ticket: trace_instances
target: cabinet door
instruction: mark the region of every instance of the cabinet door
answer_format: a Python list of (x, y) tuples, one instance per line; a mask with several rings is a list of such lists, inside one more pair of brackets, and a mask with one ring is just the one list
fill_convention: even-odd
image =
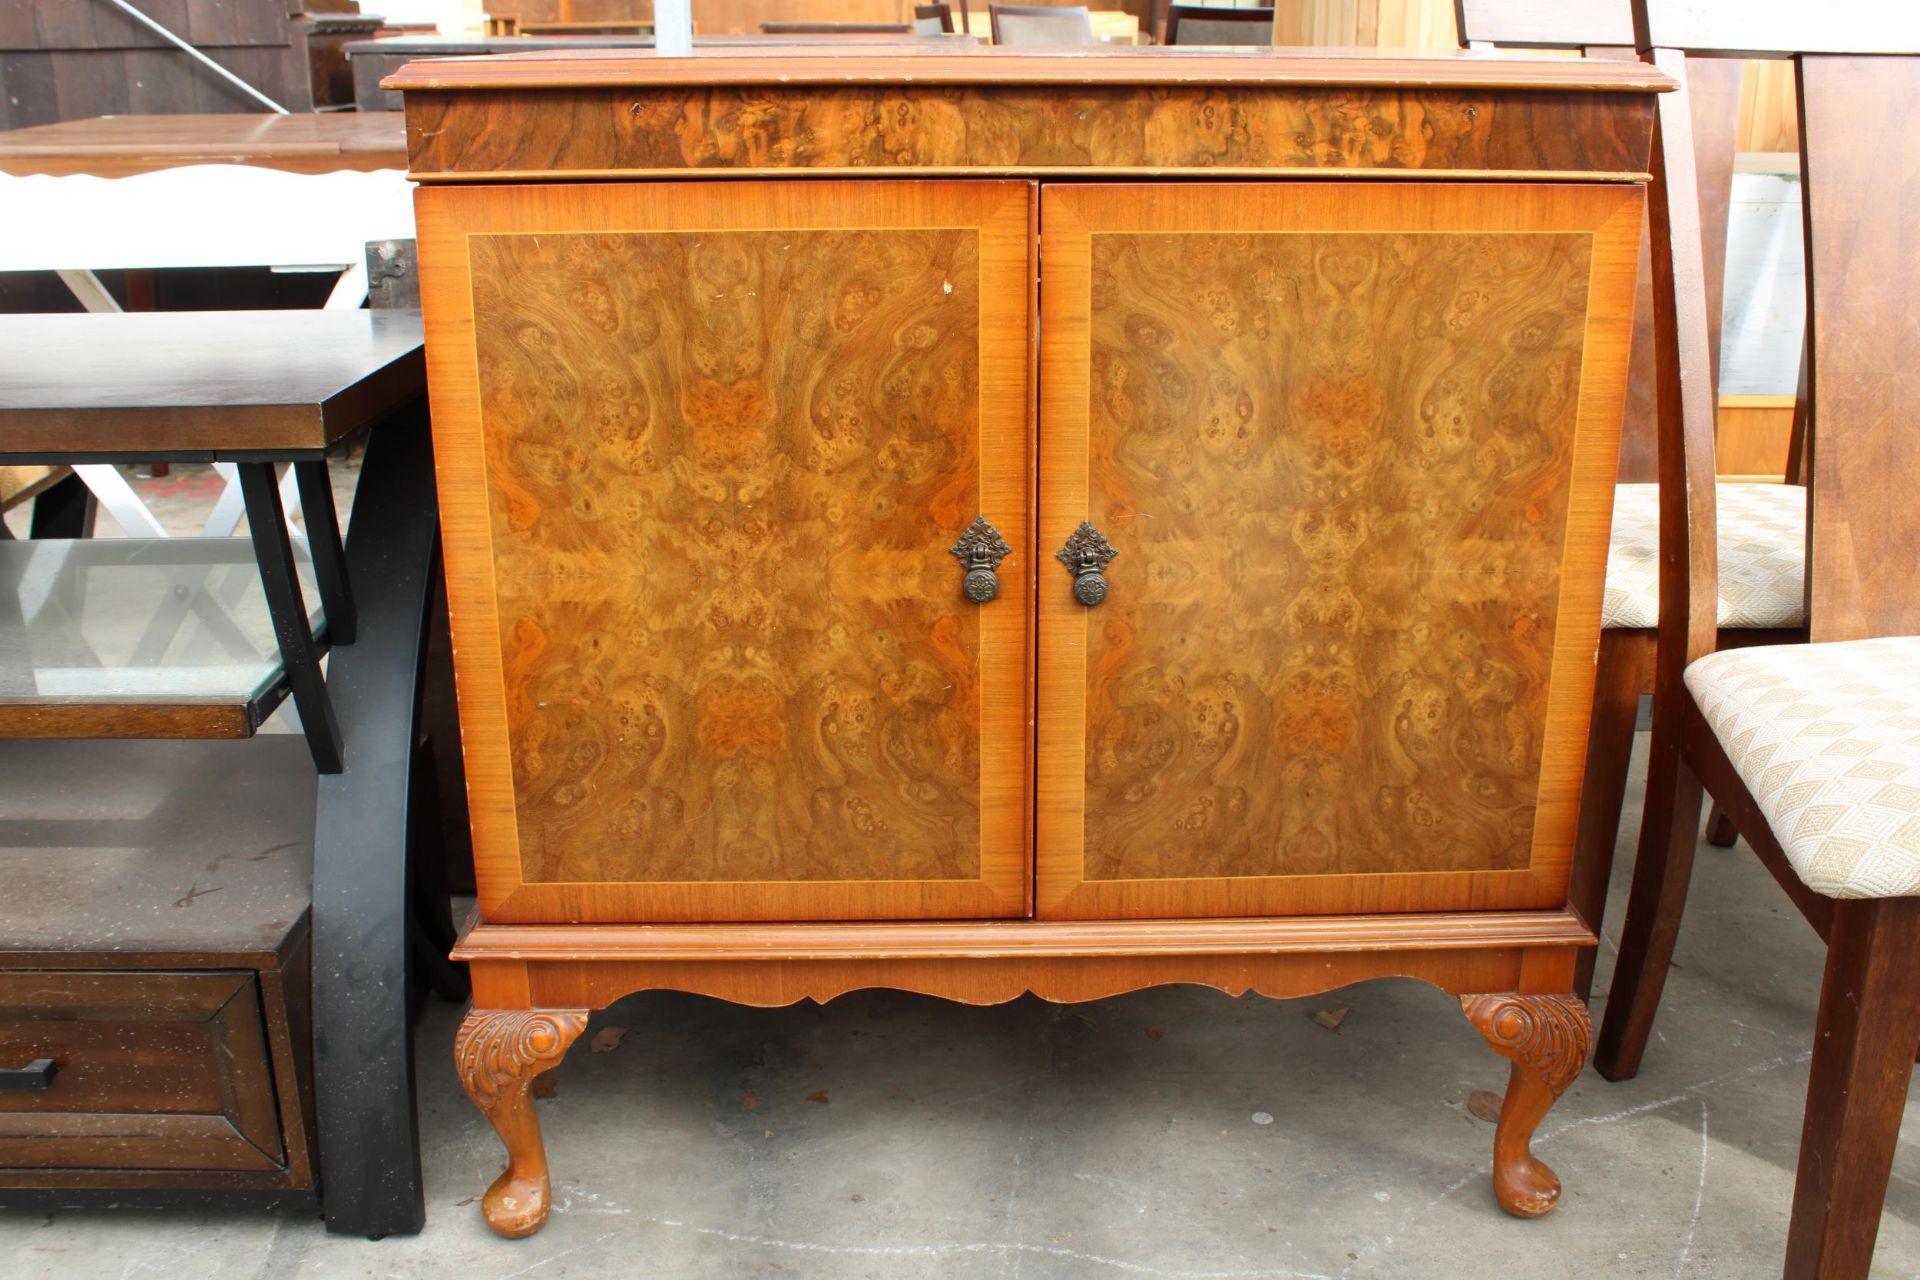
[[(1057, 917), (1236, 915), (1544, 907), (1564, 903), (1592, 688), (1638, 245), (1641, 192), (1633, 186), (1310, 184), (1050, 187), (1043, 189), (1037, 861), (1039, 914)], [(1077, 603), (1074, 574), (1051, 558), (1086, 519), (1113, 548), (1104, 601)]]
[[(1031, 187), (1021, 183), (728, 182), (421, 189), (418, 206), (440, 502), (482, 913), (494, 922), (972, 917), (1026, 914), (1030, 905), (1029, 599)], [(949, 551), (979, 516), (1006, 542), (999, 596), (982, 605), (962, 594), (967, 566)]]

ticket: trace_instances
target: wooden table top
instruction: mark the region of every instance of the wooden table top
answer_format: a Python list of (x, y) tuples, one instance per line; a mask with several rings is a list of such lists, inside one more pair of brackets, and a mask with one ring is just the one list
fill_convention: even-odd
[(306, 173), (406, 168), (404, 121), (389, 113), (342, 112), (323, 114), (114, 115), (0, 132), (0, 173), (116, 177), (191, 164), (234, 163)]
[(0, 316), (0, 460), (81, 461), (111, 457), (239, 458), (319, 451), (425, 393), (425, 370), (420, 312), (286, 310)]

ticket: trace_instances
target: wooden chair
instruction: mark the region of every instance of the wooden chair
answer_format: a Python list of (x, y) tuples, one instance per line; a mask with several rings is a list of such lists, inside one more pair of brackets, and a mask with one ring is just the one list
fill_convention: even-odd
[(1920, 1030), (1920, 646), (1920, 443), (1912, 429), (1912, 300), (1920, 291), (1920, 180), (1889, 159), (1920, 145), (1920, 13), (1848, 6), (1811, 8), (1783, 0), (1755, 0), (1736, 9), (1672, 0), (1634, 0), (1640, 44), (1663, 70), (1684, 81), (1692, 64), (1680, 51), (1796, 58), (1807, 253), (1810, 524), (1808, 603), (1811, 644), (1715, 652), (1714, 444), (1708, 335), (1687, 100), (1671, 94), (1657, 105), (1654, 221), (1663, 560), (1651, 772), (1632, 891), (1595, 1065), (1615, 1081), (1637, 1073), (1671, 959), (1697, 842), (1704, 784), (1828, 946), (1786, 1257), (1787, 1277), (1867, 1276)]
[(1060, 7), (989, 4), (989, 15), (994, 45), (1030, 47), (1045, 46), (1091, 46), (1099, 43), (1093, 32), (1089, 10), (1084, 6)]
[[(1656, 458), (1655, 359), (1649, 250), (1643, 249), (1641, 276), (1596, 678), (1570, 898), (1597, 933), (1602, 923), (1617, 840), (1640, 697), (1655, 690), (1655, 630), (1660, 614), (1659, 488)], [(1788, 485), (1729, 483), (1718, 485), (1718, 545), (1723, 569), (1717, 615), (1716, 649), (1803, 640), (1806, 492), (1791, 465)], [(1691, 162), (1698, 194), (1697, 228), (1702, 250), (1701, 288), (1707, 327), (1705, 373), (1717, 395), (1721, 310), (1742, 64), (1732, 58), (1688, 57)], [(1460, 37), (1471, 47), (1577, 48), (1590, 57), (1635, 58), (1631, 0), (1455, 0)], [(1579, 990), (1590, 989), (1594, 956), (1589, 952), (1578, 969)], [(1714, 396), (1709, 394), (1706, 413), (1712, 431)]]
[(941, 3), (915, 4), (914, 9), (913, 28), (915, 33), (924, 35), (951, 34), (956, 31), (951, 4)]
[(1273, 43), (1275, 16), (1273, 7), (1239, 8), (1201, 5), (1171, 4), (1168, 9), (1164, 40), (1166, 45), (1213, 46), (1249, 45), (1269, 46)]

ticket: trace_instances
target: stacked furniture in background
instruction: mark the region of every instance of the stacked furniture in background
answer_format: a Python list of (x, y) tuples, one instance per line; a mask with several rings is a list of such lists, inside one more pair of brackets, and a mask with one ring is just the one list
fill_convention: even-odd
[[(18, 0), (0, 7), (0, 129), (116, 114), (257, 112), (263, 106), (107, 0)], [(370, 36), (384, 25), (378, 16), (360, 14), (354, 0), (231, 0), (218, 4), (163, 4), (134, 0), (136, 6), (270, 99), (292, 112), (352, 104), (353, 96), (343, 45)]]

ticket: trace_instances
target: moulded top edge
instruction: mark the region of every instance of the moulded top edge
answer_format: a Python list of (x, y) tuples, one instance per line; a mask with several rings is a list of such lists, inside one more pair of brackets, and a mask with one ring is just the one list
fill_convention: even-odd
[(541, 50), (482, 57), (432, 58), (409, 62), (381, 83), (386, 90), (445, 91), (746, 85), (934, 84), (947, 85), (1262, 85), (1312, 87), (1404, 87), (1464, 90), (1578, 92), (1663, 92), (1678, 86), (1648, 63), (1596, 59), (1549, 58), (1482, 51), (1397, 53), (1372, 49), (1184, 48), (1127, 47), (1035, 50), (975, 46), (958, 49), (948, 40), (917, 43), (762, 46), (716, 43), (673, 58), (634, 48)]

